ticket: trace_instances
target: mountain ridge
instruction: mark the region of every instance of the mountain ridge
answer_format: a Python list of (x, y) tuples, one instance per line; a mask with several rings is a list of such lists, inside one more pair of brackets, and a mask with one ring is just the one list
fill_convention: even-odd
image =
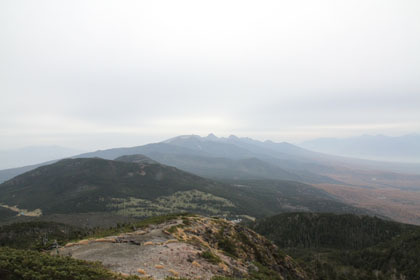
[[(72, 157), (100, 157), (106, 159), (113, 159), (124, 155), (143, 154), (152, 158), (157, 154), (208, 157), (221, 157), (229, 159), (233, 159), (256, 158), (278, 166), (278, 168), (286, 169), (287, 172), (305, 174), (309, 181), (313, 178), (315, 183), (319, 183), (319, 179), (324, 180), (329, 180), (328, 183), (334, 183), (331, 178), (324, 177), (322, 178), (310, 171), (314, 163), (318, 165), (324, 165), (329, 166), (332, 161), (340, 166), (348, 166), (352, 168), (368, 168), (372, 170), (387, 170), (402, 173), (420, 173), (420, 165), (380, 162), (371, 161), (334, 156), (327, 155), (306, 150), (286, 142), (278, 143), (268, 140), (264, 141), (259, 141), (244, 137), (240, 138), (232, 135), (226, 138), (218, 138), (213, 133), (206, 137), (201, 137), (197, 135), (187, 135), (179, 136), (157, 143), (153, 143), (140, 146), (106, 149), (82, 154)], [(54, 161), (47, 162), (23, 167), (0, 170), (0, 182), (3, 182), (25, 172), (40, 166), (54, 162)], [(218, 147), (225, 147), (220, 151), (197, 149), (197, 142), (217, 143)], [(195, 140), (195, 145), (182, 143), (189, 139)], [(233, 146), (237, 146), (228, 154), (222, 152), (227, 150)], [(162, 157), (157, 160), (162, 162)]]
[(240, 217), (244, 216), (257, 217), (270, 215), (280, 212), (288, 212), (298, 209), (317, 212), (328, 211), (337, 212), (372, 213), (346, 204), (326, 192), (302, 183), (291, 181), (268, 180), (234, 181), (237, 183), (213, 181), (178, 169), (174, 167), (152, 162), (145, 162), (146, 157), (139, 155), (124, 157), (126, 161), (91, 158), (66, 159), (53, 164), (41, 167), (18, 176), (0, 185), (0, 203), (26, 216), (98, 212), (111, 213), (125, 216), (146, 217), (177, 212), (191, 212), (229, 217)]

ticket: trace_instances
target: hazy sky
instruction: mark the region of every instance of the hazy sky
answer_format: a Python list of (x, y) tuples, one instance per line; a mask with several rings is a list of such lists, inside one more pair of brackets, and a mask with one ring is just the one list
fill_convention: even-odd
[(233, 134), (261, 139), (296, 142), (323, 136), (348, 136), (366, 133), (396, 135), (420, 131), (420, 0), (289, 1), (198, 1), (158, 1), (74, 1), (37, 1), (1, 0), (0, 9), (0, 149), (32, 145), (49, 145), (54, 144), (83, 149), (138, 145), (182, 134), (207, 134), (211, 132), (221, 136)]

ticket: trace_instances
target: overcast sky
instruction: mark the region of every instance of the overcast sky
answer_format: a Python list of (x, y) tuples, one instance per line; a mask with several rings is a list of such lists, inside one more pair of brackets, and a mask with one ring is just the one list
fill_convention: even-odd
[(173, 1), (103, 1), (39, 1), (1, 0), (0, 6), (0, 150), (31, 145), (59, 145), (86, 150), (119, 146), (132, 146), (160, 140), (181, 134), (206, 134), (213, 132), (221, 137), (233, 134), (261, 139), (297, 142), (313, 138), (329, 136), (341, 137), (364, 134), (398, 135), (420, 131), (420, 0), (286, 1), (215, 1)]

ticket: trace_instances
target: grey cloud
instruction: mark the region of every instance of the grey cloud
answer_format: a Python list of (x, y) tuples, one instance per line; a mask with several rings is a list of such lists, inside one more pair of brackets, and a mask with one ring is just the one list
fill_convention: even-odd
[[(124, 139), (158, 139), (175, 134), (215, 132), (220, 135), (233, 133), (265, 139), (300, 140), (329, 133), (335, 136), (374, 132), (390, 134), (420, 131), (420, 51), (420, 3), (416, 1), (215, 1), (208, 2), (194, 1), (17, 1), (8, 0), (0, 2), (0, 99), (0, 145), (5, 147), (57, 141), (61, 143), (67, 138), (82, 137), (83, 146), (95, 142), (103, 146), (117, 143), (128, 144)], [(100, 133), (113, 137), (99, 137)], [(97, 131), (97, 139), (91, 133)]]

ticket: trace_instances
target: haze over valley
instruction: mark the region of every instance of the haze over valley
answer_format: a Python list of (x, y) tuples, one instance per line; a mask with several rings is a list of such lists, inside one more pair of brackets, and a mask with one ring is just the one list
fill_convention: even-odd
[(363, 135), (358, 137), (344, 138), (340, 139), (334, 138), (322, 138), (305, 141), (300, 145), (303, 147), (320, 152), (344, 156), (368, 159), (380, 161), (413, 162), (420, 162), (420, 134), (409, 134), (397, 137), (390, 137), (383, 135)]

